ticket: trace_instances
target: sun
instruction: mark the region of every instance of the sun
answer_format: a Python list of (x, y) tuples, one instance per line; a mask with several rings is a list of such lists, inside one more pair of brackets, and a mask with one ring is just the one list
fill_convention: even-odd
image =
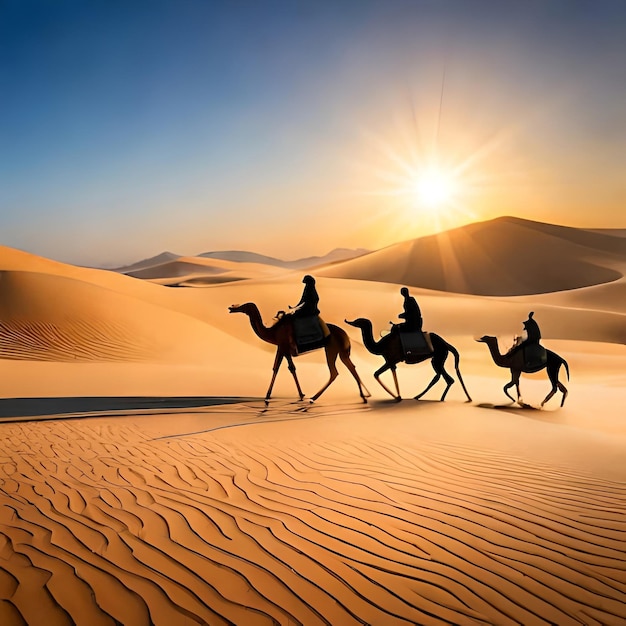
[(428, 168), (427, 170), (415, 172), (412, 177), (411, 189), (410, 191), (421, 207), (432, 210), (438, 210), (450, 205), (454, 201), (459, 190), (459, 184), (455, 176), (451, 173), (439, 168)]

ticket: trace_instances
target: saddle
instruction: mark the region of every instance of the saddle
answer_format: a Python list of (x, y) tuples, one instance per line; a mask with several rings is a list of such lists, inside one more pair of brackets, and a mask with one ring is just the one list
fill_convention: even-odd
[(326, 344), (328, 331), (325, 324), (317, 314), (312, 316), (294, 316), (292, 321), (295, 341), (299, 353), (310, 351), (322, 347)]
[(419, 362), (426, 356), (433, 354), (433, 349), (430, 337), (430, 333), (414, 330), (412, 331), (399, 331), (399, 335), (406, 363)]
[(538, 344), (534, 344), (526, 345), (522, 344), (511, 349), (508, 354), (511, 356), (511, 367), (530, 373), (539, 371), (545, 367), (547, 362), (547, 353), (545, 348)]
[(538, 371), (545, 367), (547, 362), (547, 353), (545, 348), (538, 344), (533, 344), (523, 347), (525, 369), (530, 372), (534, 371)]

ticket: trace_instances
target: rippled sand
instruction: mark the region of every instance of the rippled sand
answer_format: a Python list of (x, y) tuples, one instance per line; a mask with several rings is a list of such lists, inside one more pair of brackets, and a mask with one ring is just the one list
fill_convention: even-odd
[[(408, 405), (310, 407), (303, 403), (277, 402), (268, 409), (254, 401), (177, 415), (14, 423), (1, 425), (0, 624), (183, 624), (441, 624), (622, 624), (626, 618), (626, 482), (566, 465), (460, 438), (441, 438), (441, 430), (450, 410), (429, 402), (424, 410)], [(456, 405), (456, 419), (470, 418), (481, 408)], [(489, 425), (478, 422), (475, 429), (489, 431)]]

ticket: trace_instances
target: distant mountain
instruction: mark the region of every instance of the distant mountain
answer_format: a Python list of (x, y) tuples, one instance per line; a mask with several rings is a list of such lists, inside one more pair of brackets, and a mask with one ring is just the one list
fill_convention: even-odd
[(599, 232), (549, 224), (512, 217), (503, 217), (472, 224), (433, 235), (399, 243), (358, 258), (344, 261), (318, 271), (316, 275), (385, 282), (450, 292), (492, 296), (509, 296), (554, 292), (610, 282), (621, 278), (626, 262), (626, 244), (623, 238)]
[(333, 250), (324, 256), (313, 256), (290, 261), (286, 261), (276, 258), (255, 253), (243, 251), (223, 251), (207, 252), (197, 255), (201, 257), (225, 260), (236, 262), (255, 263), (271, 265), (288, 269), (303, 269), (353, 258), (366, 254), (370, 251), (363, 249), (354, 249), (338, 248)]

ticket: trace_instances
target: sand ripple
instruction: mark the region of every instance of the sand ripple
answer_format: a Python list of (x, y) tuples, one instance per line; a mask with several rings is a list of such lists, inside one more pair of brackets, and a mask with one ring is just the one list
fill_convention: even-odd
[(39, 322), (16, 320), (0, 321), (0, 358), (7, 359), (46, 361), (89, 361), (93, 360), (112, 361), (137, 361), (149, 359), (155, 352), (152, 347), (135, 336), (121, 324), (108, 323), (98, 320), (91, 322), (80, 319), (69, 319), (58, 325), (52, 322)]
[[(623, 624), (626, 620), (626, 486), (557, 467), (532, 465), (511, 455), (437, 442), (399, 441), (390, 436), (375, 440), (354, 436), (347, 440), (323, 434), (284, 440), (222, 437), (224, 431), (157, 439), (124, 421), (81, 421), (2, 424), (0, 446), (0, 615), (1, 624), (347, 624)], [(238, 430), (264, 427), (239, 425)]]

